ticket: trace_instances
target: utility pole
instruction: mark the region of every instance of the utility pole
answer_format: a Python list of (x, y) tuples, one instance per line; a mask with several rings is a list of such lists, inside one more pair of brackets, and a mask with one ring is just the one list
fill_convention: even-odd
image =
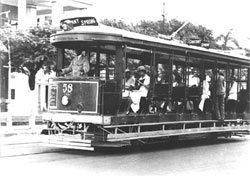
[(165, 31), (164, 27), (165, 25), (165, 2), (163, 2), (163, 12), (162, 16), (163, 18), (163, 22), (162, 31), (163, 29), (162, 33), (163, 35)]
[[(11, 94), (11, 84), (10, 86), (11, 78), (11, 62), (10, 47), (10, 43), (9, 38), (6, 34), (4, 30), (1, 29), (1, 32), (6, 39), (7, 40), (7, 44), (8, 60), (8, 113), (7, 122), (7, 126), (10, 127), (12, 126), (12, 122), (10, 110)], [(11, 12), (9, 11), (4, 12), (0, 13), (0, 15), (1, 15), (5, 14), (7, 18), (9, 16), (7, 15)]]

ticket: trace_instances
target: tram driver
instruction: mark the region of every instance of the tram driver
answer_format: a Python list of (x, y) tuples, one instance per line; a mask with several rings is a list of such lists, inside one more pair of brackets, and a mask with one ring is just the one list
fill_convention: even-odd
[[(130, 94), (130, 103), (129, 108), (135, 113), (140, 113), (143, 109), (146, 104), (146, 98), (148, 94), (150, 83), (150, 78), (147, 74), (146, 72), (146, 68), (143, 66), (139, 66), (137, 70), (139, 75), (139, 79), (136, 81), (136, 85), (137, 83), (139, 88), (138, 90), (133, 90)], [(127, 114), (130, 112), (128, 109)]]
[(90, 69), (90, 66), (88, 58), (85, 51), (83, 51), (80, 53), (81, 54), (77, 56), (73, 59), (68, 67), (61, 70), (60, 71), (62, 75), (64, 75), (70, 73), (71, 73), (71, 76), (76, 77), (83, 76), (87, 76), (88, 73)]

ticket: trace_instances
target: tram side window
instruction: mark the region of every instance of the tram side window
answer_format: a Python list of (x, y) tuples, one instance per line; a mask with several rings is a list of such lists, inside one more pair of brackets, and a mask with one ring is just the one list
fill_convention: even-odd
[(108, 78), (107, 74), (106, 76), (107, 68), (107, 58), (106, 54), (101, 53), (100, 55), (100, 59), (99, 70), (100, 80), (107, 80)]
[(89, 76), (94, 77), (95, 76), (96, 64), (97, 63), (96, 54), (95, 52), (91, 52), (90, 55), (90, 69)]
[(212, 99), (213, 84), (212, 83), (213, 73), (213, 69), (207, 68), (206, 67), (202, 75), (201, 80), (201, 93), (200, 100), (198, 106), (199, 110), (202, 112), (206, 113), (210, 113), (212, 112), (212, 108), (213, 104)]
[(249, 78), (248, 77), (248, 69), (246, 68), (242, 68), (238, 70), (238, 77), (239, 75), (238, 82), (238, 95), (237, 110), (236, 108), (237, 113), (243, 113), (247, 108), (248, 101), (247, 90), (247, 82)]
[(170, 72), (169, 65), (164, 63), (161, 63), (157, 64), (157, 69), (156, 82), (159, 84), (168, 84), (170, 80), (169, 77), (170, 79)]
[(139, 75), (137, 73), (137, 69), (142, 63), (139, 59), (129, 58), (127, 58), (127, 65), (126, 69), (130, 70), (131, 74), (131, 76), (132, 76), (136, 79), (138, 79)]
[(184, 108), (185, 89), (184, 78), (184, 70), (182, 66), (180, 65), (175, 64), (174, 66), (173, 64), (172, 81), (173, 79), (172, 90), (172, 102), (174, 109), (173, 107), (173, 112), (182, 113)]
[(168, 60), (156, 60), (157, 64), (156, 63), (155, 74), (155, 83), (153, 91), (153, 97), (157, 100), (161, 101), (164, 100), (169, 99), (170, 94), (170, 90), (171, 82), (170, 84), (172, 74), (171, 67)]
[(248, 69), (246, 68), (241, 68), (240, 71), (240, 77), (239, 75), (240, 79), (240, 88), (246, 90), (247, 88), (248, 73)]
[(133, 58), (127, 58), (126, 61), (126, 68), (123, 77), (123, 97), (128, 97), (130, 91), (133, 90), (137, 90), (139, 89), (141, 85), (140, 86), (138, 79), (139, 81), (140, 76), (137, 69), (138, 69), (139, 66), (145, 66), (146, 70), (146, 73), (149, 77), (150, 75), (150, 69), (151, 69), (149, 65), (143, 65), (143, 64), (142, 60), (137, 59)]
[(114, 79), (115, 69), (114, 70), (115, 62), (115, 57), (112, 55), (111, 55), (104, 53), (100, 53), (100, 56), (98, 60), (97, 55), (97, 53), (95, 52), (91, 52), (90, 59), (90, 76), (96, 77), (100, 77), (100, 80), (112, 80)]
[(132, 71), (136, 71), (137, 69), (142, 63), (139, 59), (131, 58), (127, 58), (127, 68)]
[(69, 66), (72, 59), (73, 60), (76, 56), (77, 58), (77, 54), (75, 50), (71, 49), (65, 49), (64, 56), (64, 65), (63, 66), (64, 68)]
[(187, 77), (187, 81), (185, 82), (187, 82), (187, 86), (190, 87), (199, 87), (200, 83), (200, 81), (199, 74), (200, 76), (199, 68), (194, 67), (190, 67), (187, 71), (188, 75)]
[(173, 65), (173, 76), (172, 74), (173, 78), (173, 87), (181, 87), (185, 86), (183, 79), (184, 81), (184, 74), (183, 67), (180, 65)]

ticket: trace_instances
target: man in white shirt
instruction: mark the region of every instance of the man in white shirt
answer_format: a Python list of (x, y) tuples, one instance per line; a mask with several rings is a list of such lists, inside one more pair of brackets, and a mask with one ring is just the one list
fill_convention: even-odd
[(143, 107), (139, 107), (141, 106), (141, 100), (142, 98), (146, 98), (148, 94), (150, 83), (150, 78), (146, 73), (146, 68), (143, 66), (139, 66), (138, 69), (138, 73), (140, 77), (137, 82), (137, 83), (139, 86), (139, 90), (133, 90), (130, 94), (131, 104), (131, 108), (134, 113), (136, 113)]
[(236, 77), (232, 76), (231, 79), (231, 86), (229, 92), (229, 94), (227, 98), (228, 102), (227, 101), (228, 107), (228, 111), (229, 113), (233, 113), (233, 115), (236, 111), (237, 94), (237, 88), (238, 86), (236, 81)]
[(209, 99), (211, 94), (209, 87), (210, 87), (209, 84), (209, 83), (211, 80), (210, 76), (209, 75), (205, 75), (205, 80), (203, 82), (203, 87), (202, 85), (203, 89), (202, 91), (201, 102), (199, 104), (199, 108), (202, 112), (204, 109), (204, 107), (206, 99)]

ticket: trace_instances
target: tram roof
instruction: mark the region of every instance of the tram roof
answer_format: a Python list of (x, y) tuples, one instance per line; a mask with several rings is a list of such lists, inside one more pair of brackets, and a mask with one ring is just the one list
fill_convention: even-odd
[(71, 30), (67, 31), (60, 31), (55, 34), (51, 35), (51, 43), (55, 45), (66, 42), (85, 42), (83, 41), (90, 42), (99, 42), (100, 44), (111, 43), (115, 44), (118, 43), (128, 44), (130, 46), (136, 47), (144, 49), (152, 49), (152, 48), (164, 50), (171, 50), (179, 52), (188, 53), (201, 56), (211, 56), (217, 58), (222, 58), (226, 60), (233, 60), (237, 62), (246, 62), (250, 65), (250, 57), (245, 56), (237, 54), (227, 53), (220, 51), (212, 49), (208, 49), (201, 47), (196, 46), (192, 46), (174, 41), (154, 37), (141, 34), (120, 29), (100, 24), (92, 26), (93, 25), (87, 26), (79, 26), (75, 27)]

